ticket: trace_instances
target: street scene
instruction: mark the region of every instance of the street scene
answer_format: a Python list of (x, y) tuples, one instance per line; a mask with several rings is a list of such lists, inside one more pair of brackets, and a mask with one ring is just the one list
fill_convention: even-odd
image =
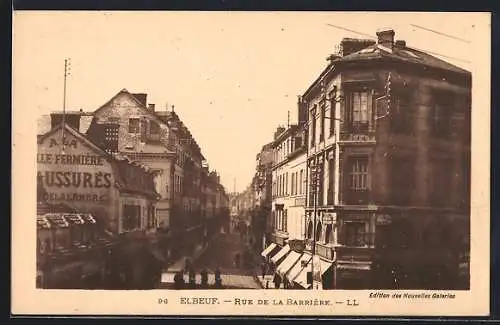
[[(466, 59), (458, 54), (468, 50), (467, 45), (442, 26), (424, 27), (401, 20), (392, 22), (382, 19), (357, 25), (345, 16), (331, 13), (316, 21), (275, 20), (266, 35), (241, 37), (241, 33), (251, 34), (252, 21), (231, 16), (226, 24), (215, 21), (186, 28), (181, 19), (155, 17), (143, 24), (135, 19), (113, 28), (120, 16), (96, 19), (94, 24), (62, 19), (70, 30), (82, 29), (81, 41), (50, 37), (59, 30), (36, 30), (49, 48), (64, 42), (61, 52), (39, 54), (38, 66), (50, 61), (50, 67), (31, 75), (40, 75), (33, 87), (38, 102), (26, 97), (25, 106), (37, 107), (37, 209), (36, 284), (39, 289), (170, 290), (222, 289), (345, 290), (388, 289), (470, 290), (471, 99), (472, 71)], [(455, 51), (439, 43), (458, 42), (464, 51)], [(321, 38), (305, 34), (304, 25), (321, 34)], [(424, 39), (433, 38), (435, 49)]]

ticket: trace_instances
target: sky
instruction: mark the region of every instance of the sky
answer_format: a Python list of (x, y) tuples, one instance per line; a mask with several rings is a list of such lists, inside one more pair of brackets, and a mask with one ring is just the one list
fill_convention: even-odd
[(375, 36), (377, 30), (390, 28), (395, 30), (395, 38), (406, 40), (407, 46), (438, 53), (452, 58), (440, 58), (474, 73), (478, 33), (481, 14), (439, 13), (406, 13), (240, 12), (18, 12), (14, 14), (13, 43), (13, 89), (14, 110), (18, 112), (34, 112), (23, 116), (32, 120), (35, 127), (37, 116), (62, 109), (64, 58), (71, 58), (71, 69), (67, 84), (67, 109), (93, 111), (125, 87), (129, 92), (148, 93), (148, 102), (156, 104), (156, 110), (165, 110), (166, 105), (175, 105), (175, 110), (194, 136), (211, 168), (220, 173), (221, 181), (228, 191), (243, 191), (255, 173), (256, 157), (262, 146), (271, 141), (277, 125), (286, 125), (289, 111), (291, 123), (297, 120), (297, 96), (303, 94), (327, 64), (326, 57), (333, 52), (343, 37), (365, 38), (354, 31)]

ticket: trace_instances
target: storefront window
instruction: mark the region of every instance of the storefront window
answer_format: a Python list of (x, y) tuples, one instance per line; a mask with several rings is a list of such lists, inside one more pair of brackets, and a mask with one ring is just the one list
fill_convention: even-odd
[(344, 224), (345, 240), (345, 244), (348, 246), (365, 246), (367, 243), (366, 236), (365, 223), (361, 222), (348, 222)]
[(141, 227), (141, 210), (140, 206), (136, 205), (124, 205), (123, 214), (123, 230), (127, 230), (125, 231), (136, 229)]

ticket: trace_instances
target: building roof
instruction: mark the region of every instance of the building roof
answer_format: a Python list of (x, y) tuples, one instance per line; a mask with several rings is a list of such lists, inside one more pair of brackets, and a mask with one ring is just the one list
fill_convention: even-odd
[(381, 45), (382, 44), (374, 44), (364, 49), (345, 56), (338, 59), (337, 62), (367, 61), (377, 59), (386, 58), (406, 63), (411, 63), (431, 67), (462, 74), (470, 74), (470, 72), (422, 51), (414, 49), (409, 47), (396, 45), (391, 49)]
[(110, 105), (114, 99), (120, 95), (124, 94), (128, 96), (132, 99), (143, 112), (151, 117), (157, 122), (165, 124), (162, 120), (158, 118), (158, 116), (149, 110), (147, 108), (144, 103), (141, 102), (134, 94), (130, 93), (127, 89), (124, 88), (121, 90), (112, 97), (105, 103), (102, 105), (92, 113), (94, 115), (99, 111)]
[(293, 136), (298, 129), (298, 125), (294, 124), (292, 125), (289, 126), (289, 127), (279, 134), (275, 141), (272, 142), (273, 146), (276, 146), (289, 136)]
[[(110, 157), (111, 156), (102, 149), (87, 138), (87, 137), (76, 130), (69, 125), (65, 123), (64, 126), (64, 130), (68, 132), (79, 140), (83, 143), (88, 147), (98, 153), (106, 157)], [(40, 143), (47, 137), (55, 133), (61, 129), (62, 129), (63, 125), (62, 123), (55, 127), (44, 134), (38, 136), (37, 140), (39, 144)]]
[[(385, 59), (403, 63), (425, 66), (449, 72), (471, 76), (470, 72), (422, 51), (406, 46), (405, 41), (403, 46), (400, 41), (395, 41), (392, 49), (386, 47), (379, 44), (374, 44), (358, 51), (338, 58), (334, 60), (330, 60), (328, 64), (322, 71), (318, 77), (313, 81), (301, 97), (307, 97), (311, 91), (313, 91), (318, 83), (328, 74), (338, 66), (344, 63), (357, 62), (367, 62)], [(354, 41), (356, 39), (350, 38), (348, 39), (344, 38), (344, 40)], [(367, 40), (359, 39), (360, 43)]]
[[(130, 160), (128, 157), (123, 157), (119, 155), (113, 155), (108, 153), (95, 144), (84, 135), (80, 133), (69, 125), (64, 123), (64, 129), (92, 150), (97, 153), (108, 159), (114, 172), (115, 179), (118, 184), (120, 189), (136, 191), (157, 197), (158, 195), (155, 190), (141, 189), (134, 183), (130, 183), (128, 175), (124, 170), (125, 167), (132, 168), (141, 168), (145, 174), (149, 174), (149, 168), (145, 165), (139, 162)], [(40, 143), (47, 137), (53, 134), (62, 128), (63, 124), (60, 124), (48, 132), (38, 137), (38, 143)], [(148, 184), (145, 185), (154, 189), (154, 183)]]

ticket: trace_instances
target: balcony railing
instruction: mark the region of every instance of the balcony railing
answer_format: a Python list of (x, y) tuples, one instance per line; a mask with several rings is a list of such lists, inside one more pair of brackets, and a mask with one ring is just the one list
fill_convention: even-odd
[(346, 261), (373, 261), (375, 258), (375, 249), (372, 247), (358, 247), (340, 246), (336, 248), (337, 252), (337, 260)]
[(346, 193), (345, 199), (345, 203), (351, 205), (364, 205), (369, 203), (369, 200), (370, 194), (369, 190), (358, 190), (349, 189)]
[(339, 238), (339, 244), (340, 244), (347, 247), (370, 247), (374, 246), (375, 242), (375, 233), (361, 233), (349, 235), (344, 232), (345, 233), (341, 233), (341, 235)]

